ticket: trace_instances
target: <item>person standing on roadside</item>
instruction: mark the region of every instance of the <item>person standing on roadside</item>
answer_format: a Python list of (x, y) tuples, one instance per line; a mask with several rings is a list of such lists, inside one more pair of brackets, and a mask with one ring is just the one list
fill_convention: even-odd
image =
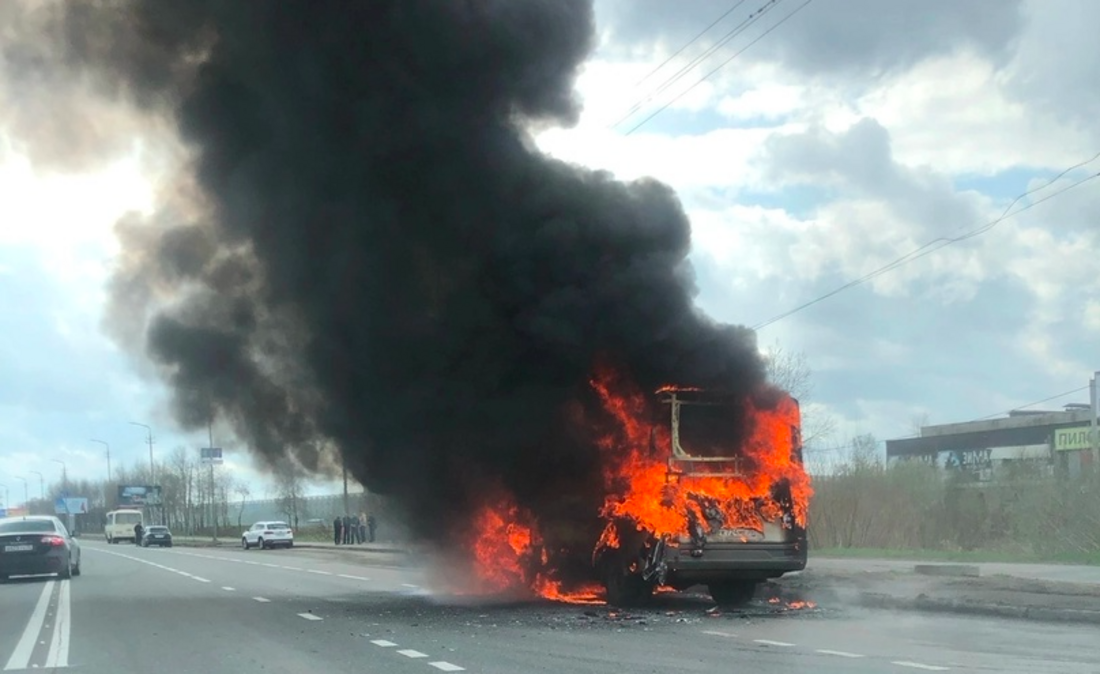
[(368, 537), (369, 542), (375, 542), (375, 534), (377, 522), (373, 513), (369, 513), (367, 517)]
[(334, 535), (334, 545), (341, 545), (342, 535), (342, 522), (339, 516), (338, 516), (333, 519)]
[(343, 529), (342, 527), (343, 537), (343, 544), (347, 545), (350, 544), (350, 538), (351, 534), (350, 527), (350, 518), (346, 515), (342, 518)]
[(359, 535), (361, 543), (366, 542), (367, 538), (367, 520), (366, 513), (361, 512), (359, 516)]
[(135, 545), (141, 546), (143, 539), (144, 528), (141, 522), (138, 522), (134, 527), (134, 531), (135, 537), (134, 539)]
[(360, 521), (358, 515), (352, 515), (351, 519), (352, 539), (352, 544), (357, 544), (361, 543), (360, 534)]

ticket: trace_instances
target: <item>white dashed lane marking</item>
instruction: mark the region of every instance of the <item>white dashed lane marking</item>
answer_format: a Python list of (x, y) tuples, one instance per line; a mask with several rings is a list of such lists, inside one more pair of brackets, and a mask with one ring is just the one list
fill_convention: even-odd
[(368, 577), (345, 574), (337, 574), (339, 577), (352, 580), (364, 581), (368, 581), (372, 580)]
[(264, 603), (270, 603), (270, 600), (263, 597), (260, 597), (256, 596), (258, 597), (253, 597), (253, 600), (257, 602)]
[(127, 559), (183, 576), (202, 583), (210, 583), (210, 580), (196, 576), (187, 572), (151, 561), (130, 555), (88, 546), (88, 548), (94, 551)]
[[(427, 664), (441, 671), (450, 672), (465, 671), (464, 667), (455, 664), (447, 661), (438, 660), (428, 662)], [(427, 654), (413, 649), (402, 649), (395, 652), (412, 659), (422, 659), (431, 657)], [(369, 642), (383, 648), (393, 648), (398, 646), (398, 643), (383, 639), (374, 639)]]
[[(950, 667), (920, 663), (919, 662), (898, 660), (889, 663), (897, 666), (928, 671), (950, 671)], [(829, 649), (814, 649), (817, 654), (853, 659), (866, 658), (865, 654)], [(764, 639), (753, 639), (752, 641), (761, 645), (788, 648), (798, 647), (794, 643)], [(702, 634), (726, 638), (737, 638), (737, 634), (714, 630), (701, 630)]]
[(930, 671), (948, 671), (949, 667), (930, 665), (909, 661), (893, 661), (891, 663), (899, 666), (923, 670)]
[(826, 649), (817, 649), (816, 652), (820, 654), (849, 658), (861, 658), (866, 657), (862, 654), (852, 653), (850, 652)]
[(330, 572), (313, 569), (310, 569), (306, 571), (311, 574), (324, 575), (330, 575), (328, 576), (334, 575)]
[(298, 613), (297, 615), (302, 618), (307, 620), (314, 621), (320, 621), (324, 619), (311, 613)]
[(235, 591), (235, 588), (227, 586), (223, 586), (221, 589), (225, 591), (227, 591), (231, 592)]

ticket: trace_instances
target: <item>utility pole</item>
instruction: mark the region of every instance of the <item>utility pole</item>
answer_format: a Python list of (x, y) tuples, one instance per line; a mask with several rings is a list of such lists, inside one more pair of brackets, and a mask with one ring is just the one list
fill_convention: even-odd
[(1100, 371), (1096, 371), (1093, 378), (1090, 381), (1090, 399), (1091, 450), (1094, 472), (1100, 465), (1100, 428), (1098, 428), (1098, 416), (1100, 416), (1100, 391), (1097, 390), (1100, 385)]
[[(151, 427), (145, 424), (137, 422), (128, 422), (132, 425), (143, 427), (147, 430), (147, 440), (149, 452), (150, 470), (150, 478), (151, 486), (156, 486), (157, 481), (156, 479), (155, 466), (153, 456), (153, 440)], [(155, 504), (154, 506), (150, 506), (153, 512), (155, 512)], [(163, 504), (161, 504), (162, 514), (163, 516)]]
[[(211, 496), (211, 510), (213, 525), (213, 539), (216, 543), (218, 537), (217, 508), (214, 479), (214, 462), (212, 456), (209, 465), (210, 490)], [(212, 432), (212, 417), (208, 422), (208, 427), (209, 447), (214, 448)]]
[(343, 507), (345, 515), (349, 514), (348, 479), (347, 473), (346, 458), (345, 460), (341, 454), (342, 461), (343, 483)]

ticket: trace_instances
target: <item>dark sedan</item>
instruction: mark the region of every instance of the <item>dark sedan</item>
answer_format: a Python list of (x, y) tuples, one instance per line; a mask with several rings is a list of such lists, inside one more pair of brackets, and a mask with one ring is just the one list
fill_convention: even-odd
[(80, 575), (80, 564), (81, 558), (79, 545), (59, 519), (51, 516), (0, 517), (0, 582), (17, 575), (55, 574), (64, 579)]
[(159, 525), (151, 525), (144, 530), (141, 543), (143, 547), (155, 546), (172, 547), (172, 535), (167, 526)]

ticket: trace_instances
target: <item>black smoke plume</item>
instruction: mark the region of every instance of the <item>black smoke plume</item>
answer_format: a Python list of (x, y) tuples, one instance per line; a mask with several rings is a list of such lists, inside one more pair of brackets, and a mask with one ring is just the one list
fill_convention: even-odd
[(689, 224), (673, 191), (652, 179), (627, 183), (547, 157), (533, 147), (531, 128), (575, 122), (574, 77), (595, 42), (591, 0), (412, 0), (247, 2), (150, 0), (146, 1), (64, 3), (63, 35), (69, 62), (108, 95), (125, 97), (154, 114), (169, 115), (194, 154), (193, 175), (202, 196), (200, 215), (158, 216), (154, 251), (129, 256), (112, 285), (116, 297), (155, 296), (162, 302), (148, 320), (142, 347), (175, 387), (177, 417), (185, 426), (201, 426), (215, 412), (270, 466), (292, 461), (310, 470), (325, 470), (334, 447), (361, 483), (402, 503), (418, 533), (433, 538), (462, 526), (491, 484), (500, 484), (541, 517), (569, 486), (584, 485), (583, 511), (594, 516), (602, 498), (593, 433), (576, 420), (597, 418), (587, 384), (595, 363), (609, 363), (646, 391), (671, 382), (749, 392), (764, 379), (751, 331), (710, 321), (695, 308)]

